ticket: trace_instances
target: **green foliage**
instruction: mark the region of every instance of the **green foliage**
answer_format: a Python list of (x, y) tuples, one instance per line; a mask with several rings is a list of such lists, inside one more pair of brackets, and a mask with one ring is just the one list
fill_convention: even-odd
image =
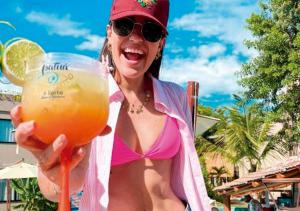
[(199, 154), (200, 155), (210, 152), (221, 155), (233, 164), (244, 164), (244, 162), (249, 162), (251, 167), (249, 171), (255, 171), (257, 167), (261, 164), (261, 162), (266, 156), (274, 151), (282, 152), (280, 143), (275, 139), (269, 138), (267, 134), (270, 128), (269, 118), (265, 118), (265, 112), (255, 103), (250, 104), (246, 99), (238, 96), (234, 96), (236, 100), (236, 105), (232, 107), (227, 107), (217, 110), (218, 116), (220, 120), (208, 133), (204, 134), (206, 137), (198, 137), (196, 143), (196, 147)]
[(215, 167), (212, 167), (210, 174), (209, 172), (210, 177), (215, 177), (217, 181), (217, 186), (223, 185), (222, 184), (222, 176), (226, 175), (228, 174), (228, 170), (224, 167), (226, 166), (222, 166), (218, 168), (219, 167), (213, 166)]
[(52, 202), (44, 198), (39, 189), (37, 180), (36, 178), (32, 179), (26, 178), (28, 179), (16, 179), (11, 181), (12, 188), (17, 192), (22, 202), (13, 208), (18, 209), (22, 208), (24, 211), (28, 210), (29, 211), (56, 211), (57, 209), (57, 203)]
[(277, 138), (281, 140), (286, 140), (286, 148), (291, 149), (295, 143), (298, 143), (300, 139), (300, 113), (299, 111), (300, 99), (300, 9), (299, 0), (270, 0), (260, 2), (260, 13), (251, 15), (247, 22), (247, 28), (251, 31), (254, 38), (245, 42), (247, 47), (257, 50), (259, 56), (257, 56), (245, 64), (239, 74), (241, 78), (240, 84), (247, 89), (246, 93), (249, 99), (259, 99), (272, 113), (273, 121), (281, 122), (285, 125)]
[(217, 113), (216, 112), (213, 108), (200, 105), (198, 105), (198, 114), (204, 115), (206, 116), (217, 117)]
[(202, 155), (199, 159), (201, 165), (202, 173), (204, 178), (205, 184), (208, 194), (209, 197), (219, 202), (223, 202), (223, 197), (219, 195), (215, 192), (213, 190), (214, 187), (213, 186), (210, 182), (210, 176), (207, 170), (206, 163), (205, 164), (205, 159)]

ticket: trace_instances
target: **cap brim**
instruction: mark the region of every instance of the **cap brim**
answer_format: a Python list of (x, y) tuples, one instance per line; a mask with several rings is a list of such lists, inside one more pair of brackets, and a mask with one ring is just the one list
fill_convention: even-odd
[(130, 16), (141, 16), (146, 17), (152, 20), (162, 27), (164, 31), (165, 31), (167, 35), (168, 33), (168, 32), (166, 28), (159, 20), (154, 17), (153, 16), (141, 11), (123, 11), (125, 12), (121, 12), (110, 16), (110, 20), (112, 21), (122, 18)]

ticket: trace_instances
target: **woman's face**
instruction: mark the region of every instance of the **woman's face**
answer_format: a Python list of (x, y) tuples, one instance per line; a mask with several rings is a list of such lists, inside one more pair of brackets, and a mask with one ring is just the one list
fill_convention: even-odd
[[(143, 36), (141, 32), (141, 25), (135, 25), (132, 33), (127, 36), (120, 36), (115, 33), (112, 26), (108, 26), (107, 30), (108, 42), (111, 46), (111, 50), (113, 59), (116, 69), (123, 77), (131, 79), (142, 77), (148, 69), (154, 60), (157, 54), (162, 48), (166, 39), (164, 38), (156, 42), (150, 42), (146, 40)], [(142, 24), (148, 19), (139, 16), (129, 17), (133, 18), (135, 22)]]

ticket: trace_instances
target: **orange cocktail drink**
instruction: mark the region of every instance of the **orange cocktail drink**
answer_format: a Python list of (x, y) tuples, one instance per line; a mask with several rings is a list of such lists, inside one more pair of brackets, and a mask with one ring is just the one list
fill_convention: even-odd
[(51, 53), (32, 59), (31, 63), (36, 69), (28, 71), (23, 88), (22, 99), (22, 120), (27, 121), (34, 120), (36, 124), (34, 135), (41, 141), (47, 144), (51, 144), (60, 134), (65, 134), (68, 141), (68, 145), (61, 155), (62, 179), (60, 183), (62, 191), (60, 195), (59, 206), (59, 211), (70, 211), (70, 206), (69, 179), (71, 155), (74, 148), (88, 143), (95, 137), (100, 134), (106, 126), (108, 115), (108, 86), (106, 76), (106, 72), (99, 62), (87, 57), (73, 54), (59, 53)]
[(31, 73), (33, 79), (27, 81), (24, 85), (24, 90), (22, 96), (22, 104), (23, 108), (22, 117), (23, 121), (35, 120), (36, 124), (35, 136), (39, 139), (48, 144), (52, 142), (59, 134), (65, 134), (69, 142), (74, 146), (82, 145), (87, 143), (101, 132), (106, 125), (108, 113), (107, 81), (102, 76), (82, 70), (74, 70), (70, 69), (67, 71), (61, 71), (57, 70), (43, 76), (35, 77), (35, 73)]

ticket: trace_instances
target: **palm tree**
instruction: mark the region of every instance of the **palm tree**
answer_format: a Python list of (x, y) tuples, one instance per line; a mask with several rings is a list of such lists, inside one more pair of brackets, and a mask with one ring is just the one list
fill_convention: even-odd
[(210, 174), (211, 177), (216, 178), (216, 184), (213, 185), (219, 186), (222, 185), (223, 181), (222, 180), (222, 176), (227, 175), (228, 173), (227, 168), (226, 170), (225, 166), (222, 166), (218, 168), (218, 167), (215, 166), (213, 167), (212, 168), (209, 174)]
[(223, 157), (228, 159), (234, 165), (242, 164), (243, 166), (247, 161), (250, 165), (249, 172), (254, 172), (261, 163), (264, 158), (274, 150), (275, 151), (281, 152), (278, 146), (278, 142), (274, 139), (268, 138), (268, 133), (271, 124), (265, 117), (265, 112), (261, 109), (259, 109), (258, 105), (254, 103), (250, 104), (244, 99), (236, 95), (234, 95), (236, 102), (235, 106), (231, 107), (225, 107), (217, 111), (220, 120), (212, 131), (204, 138), (200, 138), (201, 142), (197, 142), (198, 152), (202, 153), (207, 152), (211, 152), (222, 155)]

